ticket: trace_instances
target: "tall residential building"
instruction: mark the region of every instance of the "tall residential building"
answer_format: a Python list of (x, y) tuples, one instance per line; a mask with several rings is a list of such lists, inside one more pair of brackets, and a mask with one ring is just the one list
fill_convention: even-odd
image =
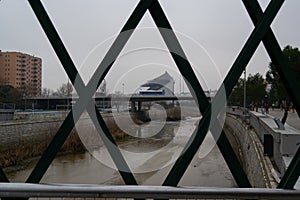
[(10, 85), (16, 88), (20, 89), (20, 90), (25, 97), (31, 96), (41, 96), (41, 88), (42, 66), (42, 59), (28, 54), (17, 52), (4, 52), (0, 51), (0, 85)]

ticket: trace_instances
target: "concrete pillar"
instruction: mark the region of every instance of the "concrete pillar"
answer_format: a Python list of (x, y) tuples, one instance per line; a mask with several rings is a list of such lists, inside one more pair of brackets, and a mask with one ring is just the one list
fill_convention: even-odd
[(135, 102), (136, 101), (131, 101), (131, 111), (134, 112), (136, 111)]
[(141, 101), (138, 101), (138, 111), (141, 111), (142, 103)]

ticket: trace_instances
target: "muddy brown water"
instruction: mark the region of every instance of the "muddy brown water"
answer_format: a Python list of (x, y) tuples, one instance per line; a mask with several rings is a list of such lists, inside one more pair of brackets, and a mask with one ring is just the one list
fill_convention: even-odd
[[(200, 118), (190, 118), (177, 122), (164, 122), (163, 128), (156, 134), (150, 137), (140, 137), (148, 134), (152, 131), (151, 127), (143, 126), (136, 132), (134, 137), (130, 137), (119, 144), (123, 155), (139, 184), (148, 185), (161, 185), (186, 143), (195, 128), (195, 123)], [(111, 158), (104, 145), (84, 153), (57, 156), (52, 163), (41, 181), (43, 183), (63, 183), (86, 184), (105, 184), (118, 185), (124, 183), (115, 167)], [(178, 185), (191, 186), (236, 187), (236, 184), (228, 168), (211, 135), (208, 135), (203, 144), (196, 154)], [(8, 174), (9, 179), (13, 182), (24, 182), (31, 172), (37, 161), (33, 161), (26, 169)]]

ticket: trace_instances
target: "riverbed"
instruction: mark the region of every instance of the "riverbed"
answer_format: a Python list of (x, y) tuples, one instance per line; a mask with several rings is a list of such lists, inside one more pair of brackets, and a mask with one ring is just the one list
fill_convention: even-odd
[[(176, 122), (164, 122), (161, 129), (154, 134), (150, 132), (154, 130), (146, 124), (142, 126), (127, 138), (119, 143), (122, 154), (133, 172), (138, 184), (149, 185), (161, 185), (171, 168), (174, 162), (181, 152), (195, 128), (195, 123), (200, 118), (189, 118)], [(57, 156), (52, 163), (41, 181), (43, 183), (63, 183), (86, 184), (104, 184), (119, 185), (124, 183), (115, 167), (113, 162), (105, 146), (103, 145), (83, 153)], [(231, 187), (236, 187), (236, 184), (228, 168), (211, 135), (208, 135), (200, 149), (195, 156), (179, 184), (183, 186), (198, 186)], [(24, 182), (31, 172), (37, 160), (30, 163), (26, 169), (8, 174), (9, 179), (13, 182)], [(152, 123), (162, 123), (158, 121)]]

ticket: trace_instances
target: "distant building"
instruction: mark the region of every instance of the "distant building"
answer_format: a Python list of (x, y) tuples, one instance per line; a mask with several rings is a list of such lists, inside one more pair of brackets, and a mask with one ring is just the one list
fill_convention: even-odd
[(152, 80), (146, 81), (148, 82), (140, 86), (139, 95), (142, 96), (174, 96), (174, 86), (175, 82), (168, 72), (165, 72), (165, 73), (158, 77)]
[(17, 52), (4, 52), (0, 51), (0, 85), (10, 85), (16, 88), (20, 89), (23, 95), (28, 97), (31, 96), (41, 96), (41, 88), (42, 66), (42, 59), (28, 54)]

